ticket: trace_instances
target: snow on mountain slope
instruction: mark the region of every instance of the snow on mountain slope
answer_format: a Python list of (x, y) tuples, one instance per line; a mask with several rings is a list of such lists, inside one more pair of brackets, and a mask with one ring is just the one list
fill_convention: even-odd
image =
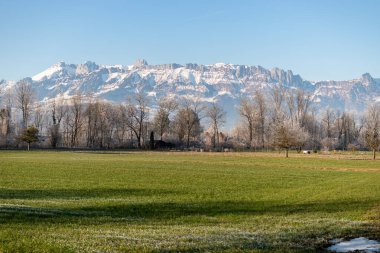
[(71, 64), (72, 65), (67, 65), (63, 62), (61, 62), (56, 64), (55, 64), (44, 71), (32, 77), (32, 80), (37, 82), (42, 81), (47, 79), (58, 78), (59, 76), (68, 75), (73, 77), (75, 76), (75, 72), (76, 66)]
[[(236, 118), (236, 106), (242, 97), (253, 95), (256, 90), (261, 90), (267, 93), (274, 87), (281, 85), (286, 89), (301, 89), (310, 94), (314, 105), (317, 109), (323, 109), (329, 107), (342, 111), (361, 111), (369, 103), (380, 100), (380, 79), (373, 79), (368, 72), (357, 79), (345, 81), (329, 81), (311, 82), (304, 80), (298, 75), (294, 75), (292, 71), (287, 71), (277, 68), (269, 70), (259, 66), (250, 66), (219, 63), (211, 65), (188, 64), (184, 65), (176, 64), (150, 65), (144, 60), (140, 60), (131, 66), (112, 65), (98, 65), (92, 61), (77, 65), (61, 62), (34, 76), (29, 80), (34, 87), (41, 101), (47, 100), (59, 96), (67, 98), (79, 92), (117, 103), (124, 102), (128, 96), (140, 90), (147, 94), (154, 105), (160, 98), (168, 96), (177, 97), (197, 97), (204, 101), (211, 102), (219, 102), (227, 112), (230, 125)], [(14, 86), (15, 82), (7, 81), (0, 85), (8, 88)]]

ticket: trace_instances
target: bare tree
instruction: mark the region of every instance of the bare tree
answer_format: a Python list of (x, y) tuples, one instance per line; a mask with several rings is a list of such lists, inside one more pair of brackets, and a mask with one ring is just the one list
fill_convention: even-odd
[(326, 133), (326, 137), (328, 138), (332, 138), (333, 136), (332, 130), (333, 124), (335, 120), (335, 115), (333, 111), (329, 108), (324, 112), (324, 114), (322, 119), (322, 123), (325, 129)]
[(101, 126), (102, 132), (101, 130), (102, 144), (103, 146), (109, 148), (114, 147), (116, 143), (115, 138), (117, 131), (117, 125), (119, 121), (118, 116), (118, 106), (109, 103), (105, 103), (105, 107), (103, 112), (104, 118), (103, 116), (101, 122)]
[(97, 137), (99, 128), (100, 105), (98, 101), (94, 101), (90, 100), (88, 104), (86, 109), (85, 114), (87, 118), (87, 125), (86, 129), (87, 137), (87, 147), (94, 147), (96, 142)]
[(61, 138), (60, 129), (61, 122), (67, 112), (67, 107), (63, 105), (62, 100), (60, 100), (54, 99), (51, 106), (51, 112), (52, 124), (50, 127), (49, 131), (50, 143), (52, 148), (56, 148)]
[(193, 110), (196, 113), (200, 120), (204, 118), (204, 111), (206, 110), (207, 106), (203, 103), (200, 95), (198, 94), (194, 97), (184, 97), (182, 100), (182, 107), (189, 108)]
[(21, 110), (22, 114), (22, 128), (24, 131), (27, 127), (30, 116), (34, 97), (34, 92), (31, 85), (28, 80), (24, 79), (25, 80), (22, 80), (17, 83), (15, 93), (16, 91), (16, 104), (17, 108)]
[(211, 103), (213, 104), (208, 108), (206, 112), (206, 116), (210, 121), (211, 128), (213, 129), (213, 147), (219, 147), (220, 142), (219, 137), (219, 130), (221, 126), (225, 123), (226, 112), (224, 111), (222, 107), (221, 107), (215, 103)]
[(79, 143), (79, 139), (84, 122), (83, 120), (84, 114), (84, 106), (83, 99), (82, 95), (79, 93), (72, 97), (70, 107), (69, 105), (69, 110), (67, 114), (67, 122), (69, 129), (69, 138), (70, 146), (72, 147), (76, 147)]
[(169, 132), (170, 124), (170, 115), (178, 108), (178, 104), (175, 100), (170, 98), (166, 98), (158, 102), (158, 109), (154, 117), (153, 122), (155, 130), (159, 135), (160, 136), (160, 140), (162, 140), (164, 134)]
[(257, 110), (257, 132), (260, 139), (261, 145), (263, 149), (265, 146), (265, 131), (267, 112), (267, 108), (265, 98), (262, 92), (260, 91), (256, 91), (254, 95), (254, 102), (256, 106)]
[(5, 103), (6, 103), (3, 116), (5, 116), (6, 121), (4, 126), (5, 146), (7, 147), (12, 143), (12, 139), (14, 132), (14, 127), (12, 127), (12, 114), (13, 100), (13, 96), (11, 92), (11, 90), (8, 90), (5, 95), (4, 97), (5, 99)]
[(183, 141), (186, 134), (186, 121), (185, 117), (183, 113), (186, 112), (185, 110), (181, 108), (177, 112), (172, 123), (170, 124), (172, 125), (171, 127), (173, 131), (177, 136), (180, 143)]
[(124, 145), (128, 135), (128, 131), (129, 129), (127, 125), (128, 119), (127, 120), (126, 110), (124, 106), (120, 105), (116, 107), (115, 107), (114, 111), (115, 131), (115, 136), (117, 143), (118, 146), (122, 146)]
[(371, 105), (367, 110), (364, 119), (364, 139), (367, 146), (372, 150), (373, 154), (373, 160), (377, 159), (376, 158), (376, 152), (380, 145), (380, 107), (377, 105)]
[(148, 119), (149, 111), (149, 101), (145, 94), (139, 92), (133, 96), (128, 98), (126, 106), (126, 123), (127, 125), (135, 135), (137, 140), (138, 148), (142, 147), (144, 128)]
[(112, 137), (115, 127), (115, 118), (117, 117), (117, 113), (114, 109), (112, 105), (104, 102), (97, 101), (94, 103), (90, 103), (87, 108), (86, 112), (87, 120), (87, 146), (92, 147), (109, 148), (112, 143)]
[(297, 120), (302, 128), (303, 127), (304, 127), (306, 123), (307, 118), (309, 114), (311, 99), (311, 95), (306, 93), (305, 91), (298, 89), (296, 93), (297, 103), (296, 101), (297, 109)]
[(252, 146), (253, 137), (255, 122), (255, 106), (252, 100), (251, 100), (247, 98), (243, 98), (240, 102), (240, 105), (238, 109), (239, 111), (240, 116), (243, 118), (249, 134), (248, 145), (249, 148), (253, 147)]
[(351, 144), (357, 140), (359, 136), (359, 129), (357, 128), (355, 120), (352, 115), (351, 115), (347, 113), (343, 113), (336, 119), (335, 123), (335, 127), (337, 130), (338, 134), (337, 139), (338, 137), (338, 148), (345, 149), (347, 149), (348, 145)]
[[(0, 108), (0, 137), (3, 138), (4, 136), (4, 141), (5, 139), (6, 134), (6, 130), (8, 123), (9, 118), (8, 117), (8, 112), (6, 108), (2, 108), (1, 110)], [(3, 142), (0, 138), (0, 144), (3, 144)], [(5, 141), (4, 142), (5, 145)]]
[[(6, 123), (7, 116), (6, 118), (7, 113), (5, 108), (1, 108), (0, 111), (0, 121), (1, 119), (0, 124), (0, 146), (2, 143), (3, 136), (5, 136), (4, 132), (5, 132), (4, 130)], [(1, 105), (1, 89), (0, 91), (0, 107)], [(1, 85), (1, 81), (0, 83)]]
[(321, 139), (323, 136), (323, 128), (321, 124), (322, 123), (318, 121), (317, 117), (317, 113), (315, 109), (314, 108), (309, 111), (311, 112), (304, 116), (304, 120), (303, 127), (309, 134), (309, 139), (306, 144), (309, 148), (313, 148), (313, 150), (315, 150), (321, 146)]
[(295, 147), (299, 147), (303, 145), (307, 140), (309, 136), (307, 132), (297, 123), (295, 124), (289, 120), (285, 120), (287, 121), (279, 122), (279, 123), (275, 130), (274, 135), (274, 146), (285, 149), (286, 153), (286, 158), (288, 158), (288, 152), (290, 148)]
[(335, 113), (329, 108), (328, 107), (324, 113), (323, 113), (321, 121), (322, 126), (324, 131), (323, 138), (321, 141), (322, 145), (327, 149), (331, 149), (334, 144), (335, 140), (334, 139), (334, 123), (336, 119)]
[(291, 91), (287, 92), (286, 99), (287, 104), (290, 117), (293, 122), (297, 122), (302, 127), (304, 127), (306, 118), (307, 117), (310, 103), (310, 95), (305, 94), (305, 92), (301, 90), (297, 90), (295, 91)]
[(187, 106), (180, 109), (179, 109), (176, 115), (173, 123), (173, 127), (175, 132), (178, 136), (179, 140), (181, 141), (185, 140), (186, 146), (188, 149), (190, 146), (190, 142), (191, 138), (195, 138), (198, 137), (202, 130), (201, 127), (200, 123), (200, 119), (198, 115), (194, 109)]
[[(8, 112), (6, 108), (0, 108), (0, 137), (5, 137), (6, 135), (7, 122), (9, 118), (8, 117)], [(3, 97), (1, 95), (2, 91), (1, 86), (0, 87), (0, 106), (2, 106), (2, 99)], [(2, 79), (0, 82), (0, 86), (4, 81)], [(3, 144), (1, 138), (0, 140), (0, 144)]]
[(204, 116), (204, 112), (206, 108), (205, 104), (203, 103), (202, 102), (200, 96), (197, 95), (195, 98), (190, 98), (188, 97), (183, 99), (182, 105), (184, 114), (183, 114), (185, 122), (186, 130), (185, 134), (187, 139), (186, 140), (186, 147), (189, 148), (190, 144), (190, 140), (191, 138), (196, 139), (201, 134), (202, 130), (202, 128), (200, 122), (201, 120)]
[(273, 88), (271, 93), (270, 94), (272, 106), (272, 110), (271, 112), (272, 116), (271, 123), (274, 124), (280, 120), (284, 120), (284, 113), (283, 106), (284, 102), (285, 92), (282, 86), (278, 86), (274, 88)]
[(40, 134), (43, 130), (44, 124), (45, 114), (44, 112), (41, 104), (37, 104), (34, 111), (34, 125), (39, 131)]

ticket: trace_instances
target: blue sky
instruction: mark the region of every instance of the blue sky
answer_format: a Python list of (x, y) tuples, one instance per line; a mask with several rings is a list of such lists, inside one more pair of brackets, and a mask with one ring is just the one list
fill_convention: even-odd
[(368, 71), (375, 77), (380, 77), (380, 1), (376, 0), (236, 0), (193, 0), (189, 1), (173, 0), (138, 0), (134, 1), (120, 0), (0, 0), (0, 78), (15, 80), (36, 74), (57, 62), (80, 63), (89, 60), (102, 64), (131, 64), (138, 58), (145, 58), (150, 64), (173, 63), (192, 63), (210, 64), (220, 62), (253, 65), (260, 65), (267, 68), (278, 67), (292, 70), (308, 80), (331, 79), (342, 80), (355, 78)]

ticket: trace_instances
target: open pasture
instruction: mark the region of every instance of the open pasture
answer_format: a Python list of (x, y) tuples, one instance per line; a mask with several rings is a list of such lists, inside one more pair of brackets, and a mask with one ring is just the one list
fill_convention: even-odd
[(323, 251), (333, 238), (351, 238), (363, 236), (373, 239), (380, 239), (380, 161), (369, 160), (370, 154), (301, 155), (292, 153), (288, 159), (277, 153), (256, 153), (108, 152), (104, 153), (90, 152), (56, 152), (40, 151), (24, 152), (2, 151), (0, 155), (0, 252), (210, 252), (308, 252)]

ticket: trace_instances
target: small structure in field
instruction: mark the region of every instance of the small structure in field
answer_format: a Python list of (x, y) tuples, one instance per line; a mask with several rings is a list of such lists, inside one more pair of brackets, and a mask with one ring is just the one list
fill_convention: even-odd
[(303, 150), (303, 154), (311, 154), (311, 151), (309, 150)]

